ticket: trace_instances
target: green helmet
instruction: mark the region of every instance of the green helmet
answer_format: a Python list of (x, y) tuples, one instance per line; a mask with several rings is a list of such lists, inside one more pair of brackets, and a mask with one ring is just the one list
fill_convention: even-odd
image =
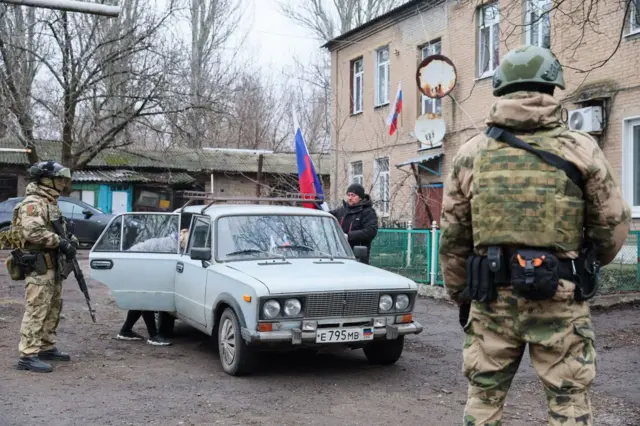
[(29, 172), (31, 176), (34, 180), (39, 180), (43, 178), (52, 178), (57, 177), (71, 180), (71, 173), (70, 169), (63, 166), (61, 164), (54, 161), (49, 160), (47, 161), (42, 161), (33, 165), (29, 168)]
[(552, 85), (564, 90), (565, 85), (562, 68), (559, 61), (549, 49), (532, 45), (528, 45), (516, 48), (507, 53), (501, 61), (499, 66), (495, 71), (493, 77), (493, 92), (494, 96), (502, 96), (510, 86), (517, 84), (530, 83), (548, 85)]

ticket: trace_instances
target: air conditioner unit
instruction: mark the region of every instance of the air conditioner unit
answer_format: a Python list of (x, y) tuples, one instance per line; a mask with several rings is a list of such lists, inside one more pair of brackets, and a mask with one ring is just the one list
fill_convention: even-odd
[(592, 106), (568, 111), (568, 124), (570, 129), (591, 133), (592, 132), (598, 132), (602, 131), (603, 117), (601, 106)]

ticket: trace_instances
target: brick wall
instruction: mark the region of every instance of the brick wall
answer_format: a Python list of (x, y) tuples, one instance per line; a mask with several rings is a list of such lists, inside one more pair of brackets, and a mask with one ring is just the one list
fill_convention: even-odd
[[(427, 183), (441, 182), (449, 171), (451, 160), (462, 143), (484, 128), (484, 120), (495, 100), (491, 93), (491, 78), (478, 79), (478, 36), (476, 2), (462, 0), (448, 2), (396, 22), (377, 24), (378, 29), (367, 29), (369, 35), (361, 39), (354, 33), (353, 43), (342, 43), (339, 49), (332, 51), (333, 116), (334, 124), (333, 145), (336, 149), (332, 171), (333, 196), (340, 198), (342, 189), (348, 184), (348, 166), (351, 161), (363, 160), (365, 185), (370, 190), (373, 180), (373, 161), (376, 156), (390, 156), (391, 217), (408, 220), (413, 214), (413, 190), (415, 181), (407, 165), (399, 170), (395, 165), (429, 152), (418, 152), (418, 142), (411, 136), (419, 110), (420, 95), (415, 84), (416, 67), (419, 62), (419, 46), (440, 37), (442, 44), (442, 53), (452, 59), (457, 69), (457, 84), (452, 94), (457, 103), (450, 98), (442, 99), (442, 113), (448, 131), (443, 142), (445, 154), (442, 159), (441, 177), (424, 171), (421, 179)], [(565, 67), (566, 90), (556, 92), (556, 97), (563, 100), (565, 108), (571, 109), (588, 105), (577, 101), (597, 97), (606, 97), (605, 109), (607, 118), (605, 131), (598, 139), (625, 190), (629, 188), (623, 177), (623, 159), (631, 154), (624, 149), (623, 121), (640, 115), (640, 34), (623, 37), (615, 54), (605, 65), (586, 73), (577, 71), (570, 68), (586, 70), (616, 49), (624, 11), (618, 2), (601, 2), (593, 20), (594, 24), (583, 32), (581, 26), (571, 25), (566, 14), (577, 20), (583, 14), (583, 1), (566, 0), (560, 12), (551, 13), (551, 47)], [(508, 24), (524, 22), (524, 1), (500, 1), (500, 58), (512, 48), (525, 43), (524, 26)], [(374, 51), (385, 43), (390, 46), (390, 66), (389, 105), (374, 109)], [(362, 114), (350, 115), (350, 61), (360, 56), (364, 59), (364, 105)], [(393, 136), (388, 135), (385, 121), (394, 101), (399, 79), (403, 86), (403, 106), (398, 132)], [(634, 221), (634, 229), (640, 229), (640, 219)]]

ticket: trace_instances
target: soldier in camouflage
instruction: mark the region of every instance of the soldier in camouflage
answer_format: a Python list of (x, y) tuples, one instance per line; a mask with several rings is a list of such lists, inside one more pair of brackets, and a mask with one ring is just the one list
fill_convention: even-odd
[[(601, 266), (611, 262), (621, 248), (630, 228), (630, 209), (623, 199), (615, 174), (595, 140), (588, 134), (568, 129), (561, 120), (561, 103), (553, 97), (554, 87), (565, 88), (561, 65), (550, 50), (534, 46), (513, 49), (503, 59), (493, 78), (494, 96), (500, 97), (493, 106), (485, 124), (508, 129), (517, 137), (538, 149), (554, 153), (572, 163), (579, 169), (585, 184), (580, 189), (561, 171), (546, 163), (535, 155), (482, 134), (475, 136), (464, 144), (453, 159), (452, 168), (444, 187), (440, 260), (448, 295), (461, 306), (470, 301), (465, 299), (467, 258), (473, 255), (486, 257), (489, 246), (501, 246), (506, 253), (513, 253), (513, 248), (548, 247), (557, 257), (572, 264), (584, 237), (595, 243)], [(557, 289), (552, 297), (542, 300), (532, 300), (514, 292), (513, 272), (510, 279), (504, 286), (495, 287), (498, 296), (489, 302), (472, 301), (467, 321), (461, 320), (466, 336), (463, 348), (463, 372), (469, 382), (468, 397), (463, 419), (464, 426), (502, 425), (504, 401), (527, 345), (532, 362), (544, 386), (548, 405), (549, 425), (593, 425), (589, 391), (596, 374), (596, 356), (592, 324), (588, 302), (574, 300), (575, 281), (557, 278)]]
[(53, 161), (36, 163), (29, 170), (33, 182), (27, 186), (24, 200), (15, 207), (11, 227), (14, 232), (18, 230), (23, 238), (25, 252), (43, 255), (47, 269), (38, 271), (33, 268), (25, 270), (25, 311), (20, 330), (21, 337), (19, 345), (20, 357), (18, 364), (18, 369), (39, 372), (52, 372), (52, 366), (42, 360), (70, 361), (70, 356), (58, 350), (55, 346), (56, 330), (59, 322), (62, 305), (61, 293), (62, 289), (62, 279), (60, 275), (62, 258), (61, 254), (72, 258), (75, 254), (78, 242), (75, 237), (68, 239), (60, 236), (54, 232), (51, 222), (60, 218), (61, 214), (56, 201), (62, 192), (70, 188), (71, 180), (71, 173), (69, 169)]

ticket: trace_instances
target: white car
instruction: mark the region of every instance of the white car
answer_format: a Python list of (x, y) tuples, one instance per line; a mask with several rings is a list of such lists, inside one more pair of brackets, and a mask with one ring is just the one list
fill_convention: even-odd
[[(260, 348), (318, 348), (328, 345), (344, 345), (362, 349), (371, 364), (394, 364), (402, 354), (405, 335), (421, 333), (423, 327), (413, 319), (412, 313), (417, 294), (417, 283), (402, 276), (358, 262), (335, 218), (327, 212), (305, 208), (273, 205), (217, 204), (213, 205), (190, 205), (172, 213), (125, 213), (114, 217), (89, 253), (91, 277), (109, 287), (119, 309), (164, 312), (217, 339), (221, 365), (229, 375), (250, 374)], [(178, 245), (180, 229), (188, 227), (188, 240), (183, 248)], [(110, 228), (119, 229), (120, 236), (116, 238)], [(132, 216), (137, 220), (123, 220), (124, 216)], [(356, 247), (356, 253), (367, 248)]]

